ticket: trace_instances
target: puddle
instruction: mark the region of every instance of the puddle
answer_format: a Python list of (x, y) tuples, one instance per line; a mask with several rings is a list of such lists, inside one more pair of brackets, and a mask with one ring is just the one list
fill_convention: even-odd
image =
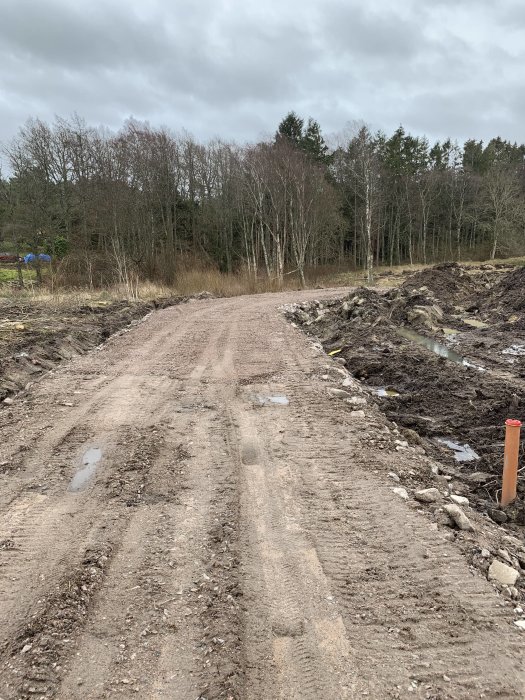
[(257, 395), (256, 399), (259, 404), (264, 405), (288, 405), (289, 401), (287, 397), (283, 395), (279, 395), (265, 396)]
[(459, 462), (466, 462), (475, 460), (479, 459), (479, 455), (467, 444), (462, 445), (454, 442), (446, 438), (437, 438), (437, 442), (443, 444), (454, 452), (454, 458)]
[(400, 393), (393, 389), (392, 389), (385, 387), (380, 387), (376, 389), (376, 392), (377, 396), (384, 398), (385, 397), (396, 397), (400, 396)]
[(444, 334), (445, 335), (451, 337), (456, 336), (458, 332), (456, 329), (445, 327), (444, 327), (441, 329)]
[(525, 356), (525, 345), (515, 344), (507, 348), (502, 351), (502, 354), (506, 355), (517, 356)]
[(464, 364), (464, 358), (454, 351), (432, 339), (421, 335), (410, 329), (404, 328), (397, 329), (398, 334), (405, 338), (413, 341), (429, 349), (438, 356), (448, 359), (458, 364)]
[(102, 456), (102, 450), (97, 447), (92, 447), (84, 452), (81, 463), (82, 465), (77, 471), (70, 483), (68, 491), (75, 492), (83, 490), (94, 475), (99, 462)]
[(478, 320), (476, 319), (463, 319), (463, 323), (476, 328), (484, 329), (489, 327), (489, 324)]
[(421, 335), (410, 329), (402, 327), (397, 329), (397, 333), (403, 337), (412, 341), (428, 349), (439, 356), (466, 367), (474, 368), (480, 371), (485, 371), (485, 368), (472, 364), (456, 352), (432, 339)]

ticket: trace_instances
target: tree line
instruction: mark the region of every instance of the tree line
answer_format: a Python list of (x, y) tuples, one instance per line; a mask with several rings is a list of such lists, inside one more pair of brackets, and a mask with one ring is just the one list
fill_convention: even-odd
[(281, 284), (286, 274), (296, 274), (304, 285), (308, 270), (325, 264), (366, 268), (371, 279), (374, 266), (525, 254), (525, 146), (495, 138), (487, 143), (470, 139), (461, 145), (448, 140), (431, 145), (426, 138), (408, 134), (401, 126), (389, 136), (360, 125), (338, 136), (329, 148), (318, 123), (290, 113), (281, 121), (273, 138), (253, 144), (239, 145), (215, 139), (202, 144), (186, 133), (178, 134), (129, 119), (117, 133), (90, 127), (78, 116), (48, 124), (35, 118), (27, 122), (3, 151), (10, 175), (0, 179), (0, 234), (4, 244), (17, 251), (50, 252), (83, 283), (98, 284), (111, 274), (107, 260), (117, 261), (118, 273), (131, 264), (143, 277), (174, 284), (180, 266), (209, 265), (231, 273), (242, 270), (254, 278), (267, 277)]

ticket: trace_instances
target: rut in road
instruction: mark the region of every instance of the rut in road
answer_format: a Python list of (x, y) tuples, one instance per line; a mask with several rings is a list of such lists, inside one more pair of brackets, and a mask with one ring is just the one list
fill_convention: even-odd
[[(525, 691), (519, 634), (490, 584), (471, 570), (457, 548), (432, 529), (425, 516), (410, 508), (389, 490), (386, 475), (396, 463), (414, 456), (370, 451), (366, 437), (388, 429), (380, 417), (369, 420), (329, 397), (320, 377), (328, 360), (297, 330), (289, 326), (276, 307), (298, 297), (290, 294), (201, 301), (156, 312), (129, 332), (112, 338), (102, 349), (75, 360), (47, 376), (0, 416), (2, 422), (0, 518), (0, 698), (208, 698), (522, 698)], [(67, 489), (86, 449), (97, 446), (103, 454), (88, 488), (74, 493)], [(264, 401), (273, 396), (287, 397), (289, 404)]]

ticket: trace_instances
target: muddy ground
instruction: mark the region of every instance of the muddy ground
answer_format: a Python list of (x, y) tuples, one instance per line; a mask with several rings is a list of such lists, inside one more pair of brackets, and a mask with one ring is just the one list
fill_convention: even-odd
[[(476, 530), (457, 530), (412, 497), (419, 478), (439, 463), (414, 440), (410, 444), (362, 383), (351, 376), (336, 355), (329, 359), (318, 344), (288, 322), (281, 310), (319, 299), (323, 313), (341, 289), (197, 301), (159, 310), (93, 350), (67, 360), (20, 393), (0, 413), (0, 697), (4, 700), (112, 700), (116, 698), (230, 700), (406, 699), (524, 698), (525, 688), (523, 609), (499, 595), (514, 592), (492, 583), (478, 560), (492, 565), (507, 553), (516, 571), (525, 555), (524, 543), (474, 509), (464, 508)], [(436, 473), (442, 502), (450, 485), (463, 482)], [(406, 500), (391, 488), (406, 487)]]
[(108, 337), (135, 322), (157, 308), (163, 308), (187, 301), (187, 297), (171, 297), (148, 301), (132, 301), (77, 303), (72, 295), (71, 300), (55, 304), (51, 301), (37, 302), (30, 300), (17, 300), (13, 297), (0, 299), (0, 402), (7, 400), (9, 405), (13, 395), (22, 390), (44, 373), (64, 361), (86, 352), (104, 342)]
[[(320, 340), (326, 352), (331, 353), (368, 389), (369, 397), (389, 419), (399, 426), (409, 444), (417, 445), (440, 463), (440, 473), (452, 478), (450, 485), (456, 493), (468, 497), (471, 505), (497, 522), (506, 524), (508, 531), (522, 539), (525, 531), (525, 478), (519, 478), (517, 502), (503, 510), (498, 506), (501, 484), (505, 419), (525, 418), (525, 268), (497, 269), (489, 265), (473, 268), (447, 264), (410, 275), (398, 288), (384, 292), (361, 288), (341, 300), (308, 304), (291, 309), (291, 318)], [(522, 464), (525, 448), (522, 439), (520, 459)]]

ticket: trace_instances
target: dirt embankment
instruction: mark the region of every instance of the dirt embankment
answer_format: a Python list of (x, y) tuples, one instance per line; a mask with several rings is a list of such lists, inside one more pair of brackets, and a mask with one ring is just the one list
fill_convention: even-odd
[(163, 308), (187, 301), (188, 297), (171, 297), (152, 301), (140, 301), (96, 302), (92, 304), (64, 303), (57, 306), (47, 303), (0, 301), (0, 401), (9, 404), (11, 395), (23, 389), (37, 377), (66, 360), (84, 353), (97, 346), (114, 333), (137, 321), (156, 308)]
[[(385, 414), (403, 428), (407, 439), (414, 444), (420, 444), (446, 467), (458, 486), (479, 510), (509, 524), (522, 535), (525, 524), (525, 481), (520, 480), (517, 503), (503, 514), (497, 506), (503, 455), (504, 423), (506, 418), (525, 418), (525, 269), (499, 270), (487, 265), (475, 269), (448, 264), (413, 274), (397, 289), (382, 293), (362, 288), (339, 301), (298, 306), (292, 314), (294, 320), (318, 337), (326, 350), (343, 359), (351, 373), (370, 387), (371, 396)], [(465, 445), (475, 452), (474, 458)], [(447, 442), (456, 444), (455, 450)]]

